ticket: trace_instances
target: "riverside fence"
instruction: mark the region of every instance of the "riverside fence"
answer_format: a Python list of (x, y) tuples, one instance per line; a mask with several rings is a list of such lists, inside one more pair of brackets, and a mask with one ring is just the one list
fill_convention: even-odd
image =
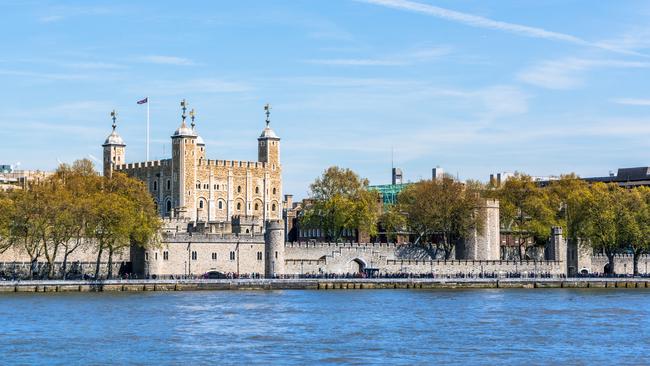
[(460, 289), (529, 288), (609, 288), (650, 289), (650, 279), (644, 278), (583, 278), (547, 279), (543, 278), (531, 279), (517, 278), (495, 279), (459, 278), (450, 279), (414, 278), (340, 278), (326, 279), (206, 279), (184, 280), (116, 280), (94, 281), (0, 281), (0, 293), (23, 292), (110, 292), (121, 291), (128, 292), (151, 291), (188, 291), (211, 290), (281, 290), (304, 289), (322, 290), (329, 289)]

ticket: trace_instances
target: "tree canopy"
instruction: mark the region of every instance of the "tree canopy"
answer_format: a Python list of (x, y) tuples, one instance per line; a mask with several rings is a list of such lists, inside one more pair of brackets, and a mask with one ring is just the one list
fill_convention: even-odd
[(360, 177), (349, 169), (345, 169), (334, 166), (328, 169), (310, 185), (310, 193), (311, 203), (304, 210), (301, 224), (306, 228), (320, 229), (326, 239), (338, 242), (343, 235), (344, 230), (359, 230), (374, 236), (377, 232), (377, 222), (380, 211), (378, 192), (368, 190), (368, 180)]
[(57, 277), (54, 263), (62, 260), (61, 275), (66, 277), (67, 261), (69, 255), (84, 245), (97, 252), (97, 264), (95, 274), (99, 276), (99, 265), (104, 251), (108, 251), (108, 277), (112, 276), (112, 258), (114, 253), (130, 245), (148, 246), (155, 244), (154, 238), (160, 227), (160, 223), (153, 200), (142, 182), (117, 172), (110, 178), (98, 176), (90, 160), (79, 160), (70, 166), (62, 164), (54, 174), (43, 180), (32, 182), (23, 188), (0, 193), (0, 251), (12, 247), (28, 255), (32, 263), (31, 274), (40, 259), (45, 259), (48, 265), (45, 276), (49, 278)]
[(482, 230), (485, 214), (479, 186), (474, 184), (466, 185), (447, 176), (441, 179), (421, 181), (409, 186), (398, 195), (398, 204), (405, 215), (408, 228), (416, 236), (413, 245), (426, 251), (431, 258), (435, 258), (440, 249), (443, 253), (445, 258), (450, 258), (453, 253), (453, 249), (463, 240), (467, 239), (477, 230)]

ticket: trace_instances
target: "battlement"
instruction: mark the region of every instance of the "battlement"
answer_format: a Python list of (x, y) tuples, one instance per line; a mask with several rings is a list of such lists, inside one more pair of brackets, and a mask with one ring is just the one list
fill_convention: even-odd
[(323, 242), (287, 242), (284, 247), (293, 248), (370, 248), (395, 248), (407, 245), (408, 244), (384, 243), (345, 243)]
[(130, 163), (118, 165), (115, 166), (115, 170), (130, 170), (137, 169), (150, 168), (166, 166), (170, 160), (166, 159), (164, 160), (157, 160), (141, 162)]
[(266, 163), (251, 161), (227, 160), (213, 160), (207, 159), (199, 162), (200, 166), (206, 165), (205, 166), (228, 167), (235, 167), (253, 169), (266, 169), (268, 164)]
[(438, 266), (441, 265), (489, 265), (512, 266), (516, 265), (519, 266), (540, 266), (557, 265), (561, 264), (561, 261), (551, 260), (543, 260), (539, 261), (531, 260), (523, 260), (519, 261), (515, 260), (476, 260), (466, 259), (456, 260), (458, 259), (450, 260), (441, 259), (433, 260), (424, 259), (420, 260), (414, 259), (388, 259), (386, 264), (395, 265), (407, 265), (429, 264)]
[[(633, 254), (617, 254), (613, 257), (616, 259), (616, 258), (627, 259), (633, 259)], [(594, 259), (603, 259), (607, 260), (607, 256), (604, 254), (599, 253), (593, 255)], [(650, 255), (647, 254), (643, 254), (638, 257), (641, 259), (650, 259)]]
[(242, 243), (251, 243), (264, 244), (264, 235), (260, 234), (251, 235), (249, 234), (244, 235), (232, 234), (195, 233), (189, 233), (185, 232), (173, 233), (163, 233), (162, 243), (193, 243), (225, 244)]

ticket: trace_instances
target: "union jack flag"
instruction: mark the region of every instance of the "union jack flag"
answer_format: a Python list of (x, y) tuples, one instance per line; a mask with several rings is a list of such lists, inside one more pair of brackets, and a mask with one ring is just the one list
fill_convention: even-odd
[(148, 98), (148, 97), (141, 100), (137, 101), (137, 104), (143, 104), (148, 103)]

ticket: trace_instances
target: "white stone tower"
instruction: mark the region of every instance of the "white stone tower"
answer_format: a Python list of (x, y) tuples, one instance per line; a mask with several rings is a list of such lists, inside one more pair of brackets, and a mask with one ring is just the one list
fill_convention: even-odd
[(270, 220), (266, 222), (265, 244), (266, 248), (266, 271), (265, 275), (267, 278), (280, 277), (285, 274), (285, 245), (284, 224), (283, 220)]
[(171, 137), (172, 141), (172, 207), (176, 209), (177, 216), (180, 218), (188, 218), (192, 220), (196, 220), (195, 195), (195, 185), (197, 153), (197, 136), (194, 130), (186, 125), (186, 119), (187, 101), (181, 100), (182, 116), (182, 121), (181, 125), (174, 133)]
[(121, 137), (116, 131), (116, 124), (117, 114), (115, 110), (111, 111), (112, 125), (112, 132), (106, 139), (103, 145), (103, 172), (104, 176), (109, 177), (111, 176), (115, 166), (120, 165), (125, 163), (125, 149), (126, 145)]

